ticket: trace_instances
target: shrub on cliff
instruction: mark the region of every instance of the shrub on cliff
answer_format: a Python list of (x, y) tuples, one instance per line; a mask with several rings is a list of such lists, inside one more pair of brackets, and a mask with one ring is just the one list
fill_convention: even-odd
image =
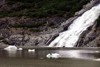
[[(16, 7), (13, 7), (11, 11), (13, 12), (11, 13), (9, 13), (5, 15), (1, 14), (2, 15), (4, 16), (2, 17), (9, 16), (18, 16), (16, 17), (27, 16), (32, 18), (36, 17), (34, 18), (40, 18), (51, 17), (60, 16), (58, 17), (63, 17), (65, 13), (67, 14), (68, 13), (67, 17), (69, 17), (73, 16), (75, 12), (80, 10), (81, 8), (82, 10), (82, 6), (90, 1), (91, 0), (7, 0), (7, 3), (11, 5), (12, 4), (17, 2), (21, 2), (19, 3), (21, 4)], [(15, 13), (17, 14), (14, 14)]]
[(38, 29), (31, 29), (28, 31), (35, 32), (40, 32), (42, 30)]
[(10, 4), (11, 5), (15, 3), (14, 1), (7, 1), (6, 5), (7, 4)]
[(9, 10), (3, 10), (1, 11), (0, 12), (0, 17), (4, 17), (13, 12)]
[(43, 26), (46, 22), (37, 22), (39, 23), (27, 24), (22, 23), (20, 24), (12, 25), (9, 27), (16, 27), (14, 28), (24, 27), (31, 28)]
[(28, 3), (24, 3), (20, 5), (19, 5), (16, 7), (12, 8), (12, 10), (16, 10), (17, 11), (25, 9), (28, 9), (34, 7), (34, 4), (30, 3), (32, 4)]
[(52, 26), (55, 24), (52, 22), (51, 22), (47, 25)]

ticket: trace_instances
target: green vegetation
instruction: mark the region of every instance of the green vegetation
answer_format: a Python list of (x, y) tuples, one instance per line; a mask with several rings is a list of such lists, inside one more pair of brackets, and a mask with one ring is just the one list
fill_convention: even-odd
[(19, 34), (24, 35), (25, 35), (25, 32), (24, 31)]
[(12, 8), (12, 9), (17, 11), (22, 10), (28, 8), (28, 9), (35, 6), (33, 5), (35, 4), (26, 3), (22, 3), (22, 4), (16, 7)]
[(63, 14), (67, 14), (68, 18), (69, 17), (73, 16), (75, 12), (81, 9), (83, 5), (89, 2), (91, 0), (7, 0), (7, 4), (10, 4), (11, 5), (17, 2), (18, 2), (22, 3), (20, 4), (16, 7), (12, 8), (9, 12), (8, 10), (0, 11), (0, 17), (4, 17), (8, 16), (13, 17), (17, 16), (18, 17), (25, 16), (33, 18), (42, 18), (49, 17), (53, 17), (57, 16), (62, 17), (65, 15)]
[(13, 12), (8, 10), (7, 10), (4, 10), (0, 11), (0, 17), (4, 17)]
[(5, 38), (0, 38), (0, 40), (3, 40)]
[(55, 24), (52, 22), (47, 25), (52, 26)]
[(7, 1), (6, 5), (7, 4), (10, 4), (11, 5), (15, 3), (16, 2), (11, 1)]
[(43, 30), (38, 29), (31, 29), (28, 31), (35, 32), (39, 32)]
[(43, 26), (46, 22), (37, 22), (39, 23), (27, 24), (22, 23), (20, 24), (12, 25), (9, 27), (19, 28), (20, 27), (24, 27), (31, 28)]
[(0, 9), (2, 6), (4, 5), (0, 5)]

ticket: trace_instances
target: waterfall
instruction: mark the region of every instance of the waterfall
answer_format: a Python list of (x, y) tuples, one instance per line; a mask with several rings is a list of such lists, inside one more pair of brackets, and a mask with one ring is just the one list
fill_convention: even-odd
[(69, 47), (74, 47), (76, 44), (79, 38), (79, 37), (82, 33), (84, 31), (89, 27), (94, 24), (95, 20), (99, 17), (100, 13), (100, 4), (98, 4), (98, 5), (93, 7), (89, 10), (84, 13), (79, 17), (73, 21), (73, 23), (69, 26), (67, 31), (61, 32), (57, 38), (54, 38), (56, 39), (52, 41), (49, 45), (49, 47), (55, 47), (53, 46), (58, 47), (64, 47), (62, 46)]

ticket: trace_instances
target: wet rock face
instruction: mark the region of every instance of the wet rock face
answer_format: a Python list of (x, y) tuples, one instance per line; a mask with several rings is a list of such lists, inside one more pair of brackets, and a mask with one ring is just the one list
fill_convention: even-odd
[[(20, 22), (27, 24), (35, 23), (39, 22), (48, 21), (49, 22), (54, 21), (55, 24), (61, 23), (59, 22), (62, 21), (66, 20), (64, 18), (61, 20), (60, 19), (62, 18), (59, 19), (59, 18), (53, 19), (55, 18), (44, 19), (46, 20), (42, 19), (22, 19), (21, 17), (21, 19), (14, 17), (4, 17), (6, 18), (1, 18), (0, 21), (0, 39), (1, 41), (0, 42), (3, 42), (10, 45), (25, 46), (44, 46), (48, 44), (45, 42), (49, 42), (47, 41), (52, 37), (50, 36), (55, 36), (55, 34), (59, 34), (59, 31), (60, 33), (63, 29), (63, 26), (61, 26), (58, 28), (52, 28), (54, 29), (45, 26), (43, 27), (38, 27), (41, 29), (46, 30), (44, 29), (48, 28), (47, 31), (37, 32), (38, 33), (34, 32), (36, 33), (28, 31), (28, 29), (18, 28), (12, 28), (8, 26), (13, 25), (20, 24)], [(25, 34), (22, 34), (22, 32), (25, 32)], [(55, 21), (58, 19), (58, 21)], [(29, 33), (31, 34), (26, 34)]]
[(0, 28), (4, 28), (8, 26), (7, 25), (6, 21), (0, 21)]
[(8, 27), (10, 25), (14, 25), (19, 23), (19, 22), (18, 18), (14, 18), (7, 17), (3, 18), (0, 18), (0, 29)]
[[(10, 45), (23, 46), (46, 46), (47, 41), (51, 38), (50, 37), (55, 35), (55, 33), (52, 34), (51, 32), (48, 33), (44, 32), (46, 33), (45, 35), (43, 31), (42, 34), (38, 33), (37, 35), (26, 35), (28, 34), (22, 35), (18, 34), (14, 35), (10, 35), (10, 36), (5, 38), (5, 39), (8, 43)], [(57, 34), (57, 31), (56, 32)]]
[(25, 35), (21, 35), (17, 34), (19, 35), (12, 35), (7, 39), (6, 39), (10, 45), (11, 45), (24, 46), (26, 42), (27, 43), (28, 42), (30, 38), (28, 37), (30, 36)]
[(100, 47), (100, 39), (99, 37), (96, 41), (97, 47)]
[(83, 47), (100, 47), (100, 27), (96, 27), (98, 26), (95, 24), (94, 24), (91, 29), (91, 30), (88, 31), (86, 35), (82, 38), (80, 38), (81, 40), (79, 42), (80, 45), (78, 46)]
[(77, 47), (81, 47), (87, 44), (91, 41), (97, 37), (97, 35), (94, 31), (94, 28), (93, 28), (95, 25), (92, 26), (87, 29), (87, 30), (82, 33), (80, 37), (78, 42), (76, 43), (78, 44)]
[(0, 30), (0, 38), (8, 38), (10, 35), (9, 30), (5, 29), (1, 29), (3, 30)]
[(85, 45), (82, 47), (100, 47), (100, 35), (98, 36), (91, 41), (90, 41)]

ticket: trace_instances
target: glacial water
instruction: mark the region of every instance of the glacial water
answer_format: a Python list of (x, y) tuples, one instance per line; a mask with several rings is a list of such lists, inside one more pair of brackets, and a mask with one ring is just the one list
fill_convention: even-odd
[[(100, 67), (100, 61), (94, 61), (91, 59), (96, 59), (100, 58), (100, 51), (99, 51), (100, 49), (96, 48), (98, 49), (85, 49), (81, 48), (83, 49), (78, 48), (80, 49), (76, 48), (78, 49), (68, 48), (62, 49), (58, 48), (54, 49), (56, 48), (39, 48), (34, 50), (36, 51), (34, 52), (28, 52), (28, 49), (19, 50), (15, 51), (11, 51), (0, 49), (0, 67)], [(48, 59), (47, 57), (46, 59), (46, 55), (49, 53), (58, 53), (61, 57), (57, 59), (53, 58)]]
[(52, 41), (49, 45), (49, 47), (64, 47), (62, 46), (69, 47), (74, 47), (76, 44), (79, 38), (83, 31), (87, 30), (87, 28), (94, 24), (95, 20), (99, 17), (100, 13), (100, 4), (98, 5), (93, 7), (89, 10), (82, 14), (83, 15), (77, 18), (77, 19), (73, 21), (73, 23), (69, 26), (67, 31), (61, 32), (57, 38), (54, 38), (56, 39)]

